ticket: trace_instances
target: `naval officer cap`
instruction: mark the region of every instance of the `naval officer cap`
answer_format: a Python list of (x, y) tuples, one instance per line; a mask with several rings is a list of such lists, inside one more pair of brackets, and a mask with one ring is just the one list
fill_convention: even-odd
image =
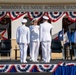
[(49, 18), (47, 16), (43, 16), (43, 19), (48, 20)]
[(31, 22), (32, 24), (34, 21), (38, 21), (38, 18), (34, 18)]
[(39, 20), (38, 19), (38, 18), (34, 18), (31, 22)]
[(27, 22), (27, 19), (21, 19), (23, 20), (20, 22), (25, 23)]

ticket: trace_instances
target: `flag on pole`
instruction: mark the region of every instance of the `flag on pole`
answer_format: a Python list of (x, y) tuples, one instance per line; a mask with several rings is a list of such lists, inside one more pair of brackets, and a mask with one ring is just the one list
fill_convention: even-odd
[(58, 34), (58, 38), (61, 42), (62, 40), (64, 45), (65, 44), (68, 43), (70, 38), (69, 39), (70, 35), (68, 31), (65, 33), (64, 34), (64, 29), (62, 29)]
[(75, 32), (72, 32), (68, 31), (67, 33), (69, 41), (70, 42), (74, 42)]
[(65, 44), (69, 42), (68, 34), (67, 33), (69, 32), (64, 33), (64, 34), (63, 38), (65, 39), (63, 39), (64, 43)]
[(58, 39), (61, 41), (63, 41), (64, 30), (62, 29), (58, 34)]

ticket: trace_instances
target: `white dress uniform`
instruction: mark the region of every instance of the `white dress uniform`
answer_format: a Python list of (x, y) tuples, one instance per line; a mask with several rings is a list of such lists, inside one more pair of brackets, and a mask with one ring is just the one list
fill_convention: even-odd
[(27, 53), (27, 49), (28, 45), (30, 42), (30, 32), (29, 28), (24, 25), (20, 26), (17, 28), (16, 36), (16, 40), (19, 45), (20, 53), (20, 60), (22, 63), (26, 63), (27, 61), (26, 62)]
[[(44, 23), (40, 24), (40, 40), (42, 47), (42, 58), (44, 62), (50, 62), (50, 60), (51, 54), (50, 56), (51, 52), (51, 48), (50, 50), (51, 46), (51, 38), (52, 40), (51, 36), (50, 31), (53, 27), (51, 24), (46, 21)], [(46, 18), (46, 17), (45, 16), (45, 18)]]
[(30, 56), (32, 61), (35, 62), (36, 62), (39, 54), (39, 26), (37, 25), (32, 25), (28, 28), (30, 28)]

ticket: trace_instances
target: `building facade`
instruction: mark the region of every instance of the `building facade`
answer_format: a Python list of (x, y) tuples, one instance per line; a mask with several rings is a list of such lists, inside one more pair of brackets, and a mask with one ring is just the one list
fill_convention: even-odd
[[(3, 24), (4, 26), (4, 20), (3, 21), (4, 17), (8, 22), (6, 23), (5, 24), (7, 24), (6, 28), (7, 26), (8, 28), (8, 24), (9, 22), (9, 28), (6, 33), (8, 34), (4, 35), (5, 38), (11, 39), (12, 47), (12, 59), (14, 59), (14, 54), (15, 56), (14, 52), (14, 48), (17, 46), (16, 39), (16, 33), (17, 27), (21, 25), (21, 22), (22, 18), (26, 17), (27, 19), (28, 17), (28, 21), (27, 25), (28, 27), (30, 23), (29, 23), (33, 18), (38, 17), (40, 22), (41, 17), (44, 15), (48, 16), (50, 19), (51, 24), (55, 27), (54, 28), (52, 32), (53, 38), (56, 38), (57, 37), (57, 33), (62, 30), (64, 23), (63, 25), (63, 20), (64, 18), (68, 18), (70, 21), (71, 22), (75, 22), (76, 14), (75, 15), (76, 5), (75, 6), (76, 2), (75, 0), (60, 0), (62, 1), (58, 0), (17, 0), (19, 1), (15, 0), (11, 0), (13, 1), (7, 0), (8, 1), (2, 0), (0, 0), (0, 12), (1, 18), (0, 16), (1, 24), (0, 22), (1, 26)], [(65, 24), (67, 25), (68, 24), (68, 20)]]

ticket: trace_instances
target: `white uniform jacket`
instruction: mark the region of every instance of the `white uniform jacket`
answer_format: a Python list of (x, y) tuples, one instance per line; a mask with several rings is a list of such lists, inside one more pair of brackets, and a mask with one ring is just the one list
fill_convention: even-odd
[(27, 43), (25, 44), (30, 43), (30, 32), (29, 28), (24, 25), (20, 26), (17, 28), (16, 36), (16, 39), (17, 43)]
[(39, 26), (37, 25), (33, 26), (35, 25), (33, 25), (29, 27), (30, 29), (30, 41), (39, 41)]
[(40, 35), (39, 39), (40, 37), (40, 42), (43, 41), (51, 41), (52, 38), (51, 37), (50, 31), (53, 27), (50, 23), (46, 22), (45, 22), (41, 24), (40, 25)]

